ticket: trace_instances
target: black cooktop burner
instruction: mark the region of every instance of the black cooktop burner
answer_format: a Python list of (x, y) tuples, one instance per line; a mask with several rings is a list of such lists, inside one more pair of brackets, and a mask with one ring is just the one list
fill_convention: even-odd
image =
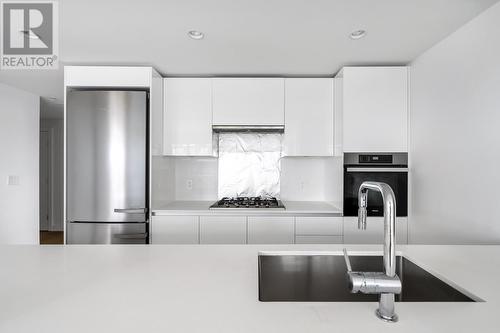
[(285, 208), (281, 201), (273, 197), (266, 198), (260, 197), (235, 197), (233, 198), (225, 197), (213, 204), (209, 209), (238, 209), (242, 208), (259, 209), (285, 209)]

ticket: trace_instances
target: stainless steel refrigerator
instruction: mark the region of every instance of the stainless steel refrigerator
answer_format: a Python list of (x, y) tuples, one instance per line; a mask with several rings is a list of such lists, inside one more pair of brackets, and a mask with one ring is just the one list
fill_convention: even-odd
[(66, 242), (70, 244), (137, 244), (148, 243), (148, 93), (143, 91), (95, 90), (74, 90), (67, 93), (66, 126)]

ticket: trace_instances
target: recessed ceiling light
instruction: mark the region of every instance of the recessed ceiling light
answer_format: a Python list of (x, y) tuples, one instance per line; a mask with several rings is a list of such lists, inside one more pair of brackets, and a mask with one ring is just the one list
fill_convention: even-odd
[(358, 39), (362, 38), (366, 36), (366, 31), (364, 30), (355, 30), (357, 31), (353, 31), (350, 35), (350, 38), (355, 40)]
[(193, 39), (198, 40), (202, 39), (204, 38), (204, 34), (202, 32), (194, 30), (192, 30), (188, 32), (188, 36)]

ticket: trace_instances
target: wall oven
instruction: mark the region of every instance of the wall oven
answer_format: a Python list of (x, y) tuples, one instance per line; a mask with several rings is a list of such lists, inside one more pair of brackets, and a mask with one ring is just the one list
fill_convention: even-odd
[[(374, 181), (387, 183), (393, 189), (396, 199), (396, 215), (399, 217), (406, 217), (408, 209), (408, 157), (407, 153), (344, 153), (344, 216), (357, 216), (358, 212), (358, 190), (361, 184), (365, 181)], [(367, 212), (369, 216), (383, 216), (383, 205), (381, 193), (369, 191)]]

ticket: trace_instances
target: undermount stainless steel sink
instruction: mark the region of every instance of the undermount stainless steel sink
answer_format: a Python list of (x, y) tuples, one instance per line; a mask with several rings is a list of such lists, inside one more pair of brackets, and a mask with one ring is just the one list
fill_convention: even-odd
[[(343, 255), (324, 254), (289, 254), (261, 253), (258, 258), (259, 280), (259, 300), (266, 302), (280, 301), (303, 302), (377, 302), (380, 295), (372, 294), (350, 294), (346, 273), (347, 269)], [(396, 295), (396, 301), (401, 302), (475, 302), (475, 300), (436, 277), (402, 256), (397, 256), (396, 271), (402, 282), (402, 291), (400, 295)], [(350, 256), (353, 271), (380, 271), (383, 266), (383, 256)]]

